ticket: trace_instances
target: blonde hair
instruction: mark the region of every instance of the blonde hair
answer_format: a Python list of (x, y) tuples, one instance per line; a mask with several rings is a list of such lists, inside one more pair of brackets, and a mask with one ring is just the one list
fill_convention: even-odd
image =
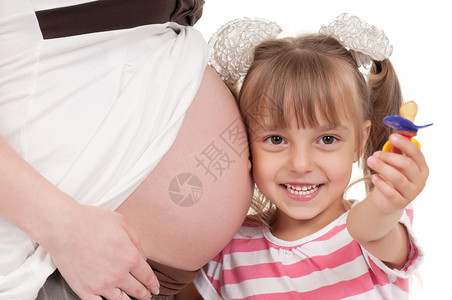
[[(361, 154), (361, 162), (364, 176), (372, 174), (366, 163), (368, 157), (374, 152), (382, 147), (392, 131), (382, 123), (383, 116), (398, 113), (402, 100), (398, 79), (389, 60), (379, 62), (374, 61), (366, 80), (356, 63), (353, 52), (346, 49), (332, 36), (320, 34), (305, 35), (265, 41), (255, 48), (254, 59), (244, 80), (238, 99), (240, 110), (250, 137), (252, 137), (252, 131), (269, 122), (277, 128), (287, 128), (295, 117), (298, 127), (304, 128), (318, 126), (322, 122), (334, 126), (338, 125), (341, 116), (354, 120), (357, 145), (361, 145), (363, 121), (370, 120), (372, 124), (369, 138)], [(274, 215), (274, 206), (258, 191), (253, 198), (251, 209), (257, 214), (252, 219), (269, 225)], [(373, 189), (372, 184), (369, 180), (366, 184), (367, 193)]]

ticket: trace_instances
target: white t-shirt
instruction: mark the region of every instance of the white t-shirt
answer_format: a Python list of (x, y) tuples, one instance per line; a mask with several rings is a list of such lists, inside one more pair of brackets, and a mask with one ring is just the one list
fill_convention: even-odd
[[(34, 11), (40, 9), (47, 9), (59, 4), (70, 5), (88, 1), (76, 1), (0, 0), (0, 133), (16, 151), (51, 182), (81, 203), (112, 209), (117, 208), (155, 167), (174, 142), (187, 110), (199, 87), (209, 56), (209, 48), (200, 33), (192, 28), (172, 23), (149, 25), (128, 29), (46, 40), (42, 38)], [(0, 299), (34, 299), (47, 278), (55, 268), (47, 252), (16, 227), (0, 217)]]

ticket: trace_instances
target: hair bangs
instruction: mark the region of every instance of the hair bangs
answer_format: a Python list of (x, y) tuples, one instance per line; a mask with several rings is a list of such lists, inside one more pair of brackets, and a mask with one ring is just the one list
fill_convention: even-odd
[(358, 113), (355, 105), (354, 82), (342, 73), (349, 71), (345, 65), (335, 62), (331, 59), (309, 51), (298, 50), (291, 53), (281, 53), (281, 57), (264, 66), (260, 66), (259, 70), (252, 70), (261, 74), (254, 82), (254, 91), (246, 98), (254, 100), (248, 102), (248, 108), (242, 111), (246, 111), (245, 121), (249, 127), (287, 128), (294, 125), (292, 121), (296, 120), (296, 126), (300, 128), (314, 127), (326, 125), (332, 127), (340, 125), (340, 122), (344, 115), (347, 119), (353, 119), (357, 116), (350, 113)]

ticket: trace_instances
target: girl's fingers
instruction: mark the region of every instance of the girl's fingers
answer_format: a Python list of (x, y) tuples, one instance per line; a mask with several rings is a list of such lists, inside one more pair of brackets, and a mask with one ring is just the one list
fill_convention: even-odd
[[(374, 153), (373, 157), (396, 169), (408, 179), (408, 181), (415, 185), (415, 197), (424, 187), (429, 174), (429, 170), (424, 157), (419, 148), (413, 143), (406, 138), (394, 133), (390, 138), (391, 143), (400, 150), (403, 154), (392, 153), (380, 151)], [(384, 170), (380, 167), (378, 170), (371, 166), (369, 166), (385, 178), (389, 178), (386, 174), (383, 174)], [(400, 179), (396, 176), (390, 179), (396, 186)]]
[[(405, 177), (408, 181), (414, 184), (418, 184), (425, 181), (424, 175), (422, 177), (422, 172), (418, 165), (410, 158), (406, 156), (398, 154), (380, 151), (373, 153), (372, 159), (378, 160), (382, 165), (386, 165), (388, 170), (395, 169), (400, 175)], [(386, 178), (385, 169), (380, 166), (374, 165), (374, 167), (369, 166), (377, 172), (382, 174), (382, 176)], [(400, 180), (397, 177), (392, 180)], [(373, 168), (379, 168), (379, 171)]]
[(404, 208), (407, 204), (404, 199), (396, 189), (390, 184), (380, 176), (374, 173), (371, 178), (374, 185), (373, 196), (374, 194), (374, 202), (381, 211), (388, 212), (392, 212)]
[(398, 134), (392, 134), (389, 139), (393, 146), (397, 148), (406, 156), (412, 159), (421, 171), (428, 174), (428, 167), (424, 156), (420, 150), (416, 145), (406, 138)]
[[(417, 196), (418, 192), (415, 183), (411, 182), (409, 178), (397, 168), (390, 164), (384, 161), (377, 156), (371, 156), (368, 160), (368, 165), (375, 171), (380, 175), (374, 177), (373, 180), (379, 179), (378, 183), (382, 185), (381, 190), (384, 195), (390, 199), (394, 199), (396, 202), (398, 197), (402, 197), (411, 201)], [(386, 184), (383, 186), (381, 181), (382, 181)], [(398, 155), (394, 154), (388, 153), (392, 155)], [(377, 186), (375, 183), (374, 181), (374, 185)]]

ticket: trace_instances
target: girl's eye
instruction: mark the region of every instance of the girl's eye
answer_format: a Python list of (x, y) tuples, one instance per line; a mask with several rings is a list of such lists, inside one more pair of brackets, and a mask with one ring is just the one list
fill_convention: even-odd
[(278, 145), (284, 143), (284, 139), (282, 137), (278, 136), (271, 136), (265, 139), (265, 141), (266, 141), (273, 145)]
[(333, 136), (325, 136), (321, 137), (319, 141), (321, 144), (325, 144), (328, 145), (332, 144), (337, 141), (337, 138)]

